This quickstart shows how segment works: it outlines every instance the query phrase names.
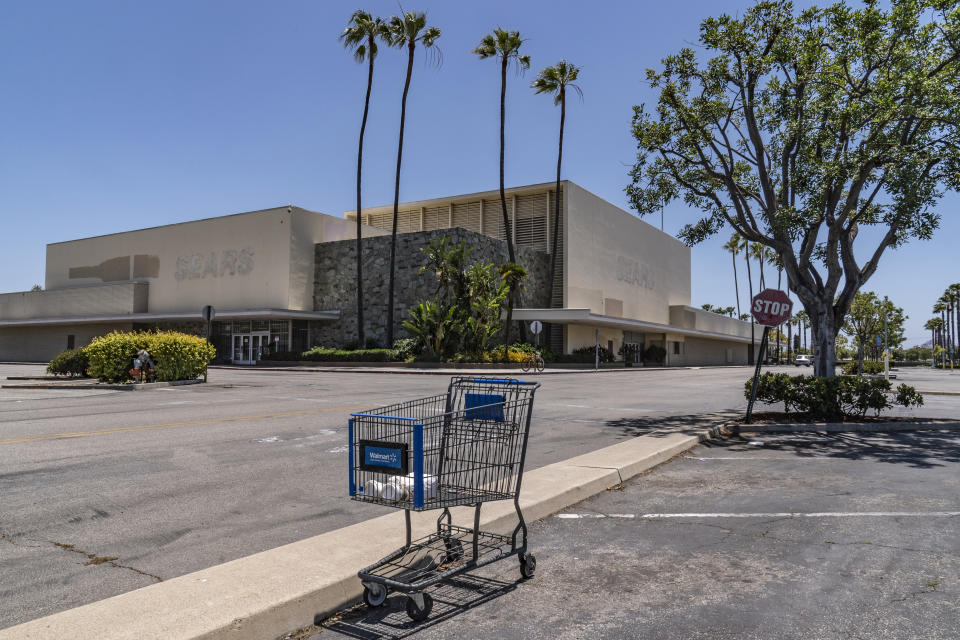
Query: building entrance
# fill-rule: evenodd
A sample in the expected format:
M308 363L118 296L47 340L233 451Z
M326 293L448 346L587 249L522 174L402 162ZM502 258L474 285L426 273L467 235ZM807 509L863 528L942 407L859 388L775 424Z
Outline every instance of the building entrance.
M257 333L233 334L233 349L232 360L233 364L247 364L251 365L255 364L262 358L263 354L268 352L269 344L269 332Z

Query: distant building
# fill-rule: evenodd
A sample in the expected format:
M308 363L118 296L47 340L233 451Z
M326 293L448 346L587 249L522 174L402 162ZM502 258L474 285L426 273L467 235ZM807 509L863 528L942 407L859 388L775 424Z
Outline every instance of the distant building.
M47 245L45 290L0 294L0 361L46 361L64 349L80 346L109 331L161 327L202 333L201 308L209 304L217 310L212 334L221 360L253 364L269 352L301 351L313 345L340 346L356 339L355 212L347 212L344 219L290 206L63 242ZM548 285L554 226L555 184L549 183L507 189L507 208L520 262L531 272L521 307L513 312L517 322L540 320L555 327L547 339L552 349L566 352L598 342L617 354L623 344L664 347L669 364L746 364L751 340L751 324L690 307L690 249L681 242L569 181L562 183L555 296ZM502 263L507 253L498 191L491 191L401 204L398 221L396 336L405 335L400 325L410 307L433 293L432 279L418 274L424 259L420 251L434 235L450 234L474 247L473 259ZM367 337L380 344L384 339L392 205L364 209L364 281Z

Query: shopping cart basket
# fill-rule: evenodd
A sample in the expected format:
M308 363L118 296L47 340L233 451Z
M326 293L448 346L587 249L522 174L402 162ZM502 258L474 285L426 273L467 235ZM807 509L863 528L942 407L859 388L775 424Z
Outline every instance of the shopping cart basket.
M432 607L432 598L423 590L443 580L517 554L523 578L532 578L536 564L534 556L527 552L527 528L518 502L535 391L541 385L512 379L455 377L451 380L447 393L352 414L349 424L349 491L352 499L405 509L406 545L358 573L364 587L364 601L370 607L382 606L391 590L407 593L407 614L417 622L426 619ZM496 500L513 500L519 522L510 536L479 530L481 504ZM435 533L416 540L411 540L411 511L442 509ZM451 507L471 504L474 508L473 529L452 524Z

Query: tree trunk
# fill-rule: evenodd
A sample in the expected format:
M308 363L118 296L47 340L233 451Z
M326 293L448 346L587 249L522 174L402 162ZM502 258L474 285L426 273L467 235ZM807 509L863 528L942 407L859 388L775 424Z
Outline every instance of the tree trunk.
M565 119L565 89L561 87L560 96L560 103L561 109L556 176L554 217L552 230L554 234L552 242L550 273L550 299L547 306L551 308L556 294L556 272L560 214L560 205L561 173L564 129ZM546 335L551 336L554 330L552 323Z
M405 109L412 72L414 57L415 43L411 42L408 46L408 61L404 88L402 96L401 113L395 183L395 192L393 212L390 263L389 287L387 317L387 342L386 347L392 347L394 340L394 310L396 242L398 223L399 192L405 120Z
M745 244L745 260L747 265L750 300L751 334L751 356L749 359L748 364L753 365L757 356L756 351L755 328L755 320L752 307L754 294L752 284L752 277L749 252L750 248L750 244L748 240Z
M507 58L503 57L501 68L500 125L500 144L499 167L499 191L501 203L505 235L510 262L516 263L515 251L513 244L512 231L509 217L507 210L505 196L504 169L505 139L505 98L507 63Z
M374 56L372 55L374 40L371 36L368 46L368 57L369 61L368 78L363 115L359 139L357 166L356 195L357 202L356 239L357 264L356 268L357 280L357 310L358 346L363 349L366 345L365 336L364 307L362 277L362 216L361 197L362 175L362 160L365 129L367 123L374 68Z
M835 320L833 306L818 300L802 300L808 315L811 319L811 339L813 351L813 359L814 375L818 377L831 378L835 376L836 358L836 347L835 342L839 327L839 323Z

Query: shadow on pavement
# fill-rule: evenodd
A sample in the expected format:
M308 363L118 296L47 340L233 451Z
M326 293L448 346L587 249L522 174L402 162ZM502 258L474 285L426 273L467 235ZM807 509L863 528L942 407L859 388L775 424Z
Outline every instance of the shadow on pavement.
M433 608L429 618L425 622L416 623L409 618L406 612L406 596L400 593L392 594L383 606L373 609L360 605L320 625L326 630L333 631L346 637L367 640L389 640L406 638L469 610L513 591L522 580L508 582L464 573L427 591L433 597Z
M690 435L696 435L707 429L715 427L722 423L742 416L742 412L732 410L706 414L662 416L646 416L614 419L605 421L605 425L619 430L625 436L630 437L645 436L662 437L678 433Z
M878 433L808 433L763 435L764 449L788 452L800 457L827 457L854 460L864 460L895 464L904 464L917 468L934 468L953 462L960 462L960 433L945 431L917 431L913 432ZM756 451L756 447L747 444L752 439L749 434L743 437L733 437L711 441L711 446L734 451Z

